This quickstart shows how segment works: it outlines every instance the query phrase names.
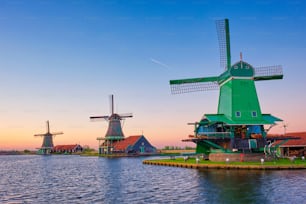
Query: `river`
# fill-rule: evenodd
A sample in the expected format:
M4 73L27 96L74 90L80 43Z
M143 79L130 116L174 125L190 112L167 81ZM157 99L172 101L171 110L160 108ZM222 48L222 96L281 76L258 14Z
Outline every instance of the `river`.
M149 157L121 158L105 158L64 155L41 156L37 155L15 156L0 156L0 203L103 203L107 204L120 203L242 203L306 203L306 170L279 170L275 171L245 170L202 170L150 165L143 165L142 160L151 158Z

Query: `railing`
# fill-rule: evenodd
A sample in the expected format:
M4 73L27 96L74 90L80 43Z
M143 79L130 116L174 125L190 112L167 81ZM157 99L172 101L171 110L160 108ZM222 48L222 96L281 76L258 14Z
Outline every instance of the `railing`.
M209 138L214 138L212 137L219 138L230 138L230 134L232 133L229 132L201 132L197 134L196 138L206 137Z

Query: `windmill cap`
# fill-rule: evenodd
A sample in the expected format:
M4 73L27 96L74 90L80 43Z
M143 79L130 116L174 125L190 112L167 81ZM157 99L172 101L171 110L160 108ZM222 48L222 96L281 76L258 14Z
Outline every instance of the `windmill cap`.
M253 66L243 61L240 61L231 66L231 67L229 71L231 76L236 77L253 77L254 75L254 70Z
M115 113L113 113L109 118L109 120L120 120L121 119L120 115L119 115Z

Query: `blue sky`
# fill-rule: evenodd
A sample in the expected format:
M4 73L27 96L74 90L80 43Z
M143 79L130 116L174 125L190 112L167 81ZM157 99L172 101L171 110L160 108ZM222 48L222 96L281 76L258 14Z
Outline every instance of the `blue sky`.
M261 66L281 64L284 69L284 79L256 83L262 111L283 118L288 125L288 131L301 131L306 129L302 114L306 114L306 97L303 91L306 87L305 79L306 73L306 1L228 1L100 1L64 0L60 1L44 0L0 0L0 122L0 148L34 148L40 145L42 139L34 138L33 134L45 131L45 121L49 119L54 131L63 131L65 135L57 136L54 143L79 143L97 146L96 137L104 135L107 127L107 122L89 122L89 116L109 114L108 94L114 94L117 113L133 112L134 118L124 121L125 136L143 133L155 146L176 145L182 146L189 145L179 142L194 130L185 124L199 120L204 113L215 113L217 109L218 92L214 91L177 95L170 95L169 80L174 79L219 75L222 70L219 66L219 51L214 20L226 18L230 20L232 63L239 61L239 53L243 51L243 59L254 66ZM282 132L282 127L275 127L273 131Z

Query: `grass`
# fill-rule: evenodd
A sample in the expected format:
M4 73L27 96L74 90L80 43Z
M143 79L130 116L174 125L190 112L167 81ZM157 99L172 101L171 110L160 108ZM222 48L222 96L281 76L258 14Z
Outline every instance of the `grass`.
M225 162L215 162L207 160L201 160L197 163L199 164L203 164L210 165L208 164L227 165L234 165L232 166L239 165L248 165L246 166L254 165L259 166L257 165L270 166L302 166L306 167L306 160L303 160L299 158L295 159L295 161L293 162L288 159L284 158L280 159L279 159L271 161L265 161L262 165L260 161L256 162L250 162L252 161L244 162L228 162L228 163L224 161ZM185 162L183 158L177 158L173 159L167 159L151 160L149 161L155 162L159 162L176 163L195 164L196 164L196 159L194 158L190 158L186 161Z
M81 156L99 156L99 153L97 152L84 152L79 155Z

